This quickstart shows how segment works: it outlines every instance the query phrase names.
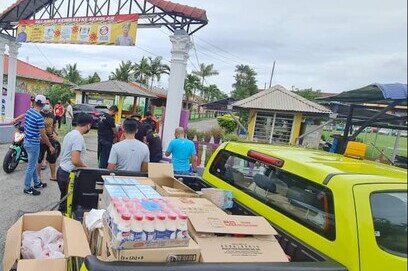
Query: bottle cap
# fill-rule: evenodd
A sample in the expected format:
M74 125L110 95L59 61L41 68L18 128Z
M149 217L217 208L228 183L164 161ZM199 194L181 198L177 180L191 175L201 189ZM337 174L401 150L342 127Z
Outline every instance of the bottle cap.
M176 220L177 219L177 215L174 213L169 213L168 216L169 219L172 220Z
M188 218L189 217L185 214L181 213L179 214L179 218L183 220L187 220Z
M155 219L155 218L152 214L149 214L145 215L145 218L150 221L154 221Z
M123 213L121 216L122 219L128 221L131 219L131 215L128 213Z
M125 198L122 198L122 201L126 203L130 201L131 200L127 197L123 197Z
M160 220L165 220L166 219L166 215L162 213L158 213L160 214L157 214L157 218Z
M134 219L138 221L142 221L143 219L143 215L139 213L134 215Z

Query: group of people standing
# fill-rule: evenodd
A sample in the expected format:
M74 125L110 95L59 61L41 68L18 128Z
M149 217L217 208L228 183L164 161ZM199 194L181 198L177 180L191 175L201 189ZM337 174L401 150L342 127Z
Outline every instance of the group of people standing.
M70 172L78 168L88 167L85 162L86 144L83 135L89 132L95 123L91 115L84 113L76 114L76 128L71 131L73 116L71 101L65 108L60 101L53 107L43 95L37 95L32 102L32 107L24 114L14 120L25 117L25 129L26 135L24 143L28 156L28 164L25 176L24 187L24 193L32 195L40 195L39 189L44 188L48 185L41 180L41 171L44 159L49 163L51 175L50 181L57 181L61 194L61 199L66 197ZM148 162L160 162L163 158L163 151L161 139L158 133L160 127L151 112L147 112L144 119L139 115L134 115L124 120L122 125L117 128L114 118L118 111L117 106L111 106L107 112L100 115L97 125L98 143L97 157L99 168L105 168L111 171L119 170L124 171L148 171ZM171 155L175 174L186 175L196 171L196 153L194 143L185 138L184 128L178 127L175 132L175 139L171 141L165 153L166 157ZM61 120L65 114L68 132L63 139L61 150L59 167L56 166L57 155L53 144L57 139L58 131L61 126ZM60 210L65 212L65 204L60 204Z

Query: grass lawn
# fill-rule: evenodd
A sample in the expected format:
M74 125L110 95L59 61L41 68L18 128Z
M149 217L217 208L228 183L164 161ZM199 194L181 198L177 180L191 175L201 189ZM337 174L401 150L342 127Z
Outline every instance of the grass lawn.
M393 149L395 142L396 136L391 135L387 135L375 133L366 133L362 132L357 138L367 144L367 151L366 155L368 159L374 160L379 157L380 153L373 147L371 143L375 144L376 147L381 150L384 150L385 155L389 158L391 157ZM397 154L403 156L407 156L407 137L401 137L399 146ZM326 138L332 134L340 134L340 132L336 132L324 131L323 134Z

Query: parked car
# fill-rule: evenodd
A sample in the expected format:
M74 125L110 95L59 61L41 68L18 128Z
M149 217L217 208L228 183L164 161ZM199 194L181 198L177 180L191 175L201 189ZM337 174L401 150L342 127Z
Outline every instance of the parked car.
M89 114L93 117L93 122L92 126L93 128L97 128L98 124L99 116L103 113L109 112L107 106L101 105L81 104L77 104L73 106L73 113L74 117L73 120L73 124L76 124L77 115L82 112Z

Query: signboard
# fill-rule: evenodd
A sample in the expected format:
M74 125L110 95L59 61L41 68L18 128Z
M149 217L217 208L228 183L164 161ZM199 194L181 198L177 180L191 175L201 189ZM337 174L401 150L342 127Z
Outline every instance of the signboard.
M107 45L130 46L134 46L136 37L138 14L132 14L130 15L117 15L107 16L85 17L70 18L29 20L23 20L19 21L17 32L17 42L48 43L77 44Z

